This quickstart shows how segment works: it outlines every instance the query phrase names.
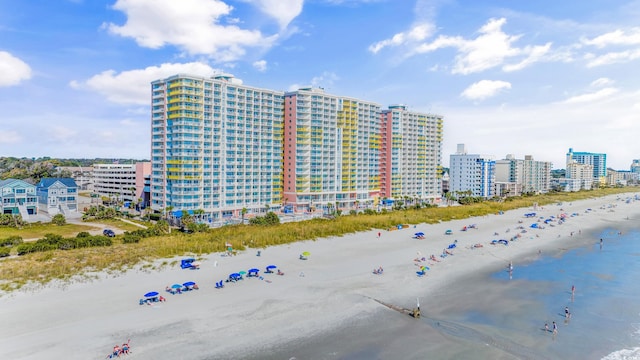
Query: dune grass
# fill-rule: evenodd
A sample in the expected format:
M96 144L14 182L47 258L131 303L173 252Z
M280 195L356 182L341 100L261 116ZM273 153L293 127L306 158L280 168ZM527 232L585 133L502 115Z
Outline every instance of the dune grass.
M67 224L60 226L49 223L36 223L32 224L27 224L19 228L7 227L0 227L0 238L5 238L11 236L19 236L26 240L27 239L38 239L44 237L45 234L56 234L65 237L69 237L76 236L77 233L84 231L96 230L97 228L89 225Z
M155 260L187 255L195 256L205 254L225 251L227 243L231 243L234 249L259 248L305 240L311 240L375 229L386 229L402 224L436 223L442 221L480 216L520 208L530 207L535 203L541 206L562 202L568 202L620 193L638 192L640 189L630 188L612 188L574 193L564 193L518 198L503 202L485 202L471 205L396 211L380 214L349 216L342 216L332 220L316 219L298 223L289 223L263 227L259 226L239 225L227 226L204 233L186 234L175 231L168 235L143 239L139 243L123 244L121 237L115 237L113 246L70 250L56 250L43 253L34 253L19 257L8 258L0 262L0 290L9 291L19 288L28 283L37 283L44 284L56 279L68 279L75 275L96 271L122 271L142 263L150 270L156 267L171 264L167 261L154 263Z

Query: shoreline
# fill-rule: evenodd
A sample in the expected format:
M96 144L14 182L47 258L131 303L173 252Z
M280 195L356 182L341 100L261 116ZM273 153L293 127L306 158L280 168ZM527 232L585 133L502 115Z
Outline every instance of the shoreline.
M304 241L262 249L260 258L251 248L231 258L209 253L202 262L200 270L191 271L169 266L157 271L132 270L122 274L97 273L98 279L64 285L52 284L36 289L26 290L0 298L0 316L13 326L0 331L0 354L16 359L69 356L68 349L77 348L70 358L89 358L106 355L114 344L131 339L132 356L143 358L184 356L184 349L189 349L190 358L207 357L248 357L268 351L276 352L300 341L310 341L315 337L329 336L334 331L365 325L370 317L387 317L383 307L371 298L407 308L413 307L417 296L423 305L460 290L450 286L472 274L491 273L505 268L511 260L516 268L522 263L536 260L540 249L547 257L589 243L595 231L609 227L624 228L624 216L640 220L640 201L628 203L618 200L637 193L628 193L578 201L563 206L565 213L579 213L562 224L537 230L527 227L536 220L522 218L530 209L511 210L501 214L430 224L420 224L408 229L383 232L379 239L376 230L317 240ZM253 278L215 290L214 284L233 272L254 267L263 268L272 263L282 269L286 275L263 274L264 280ZM189 280L198 282L200 290L180 295L164 295L165 285ZM151 306L139 306L138 300L144 292L160 291L169 301ZM517 240L506 245L488 245L492 239L513 236L519 224L528 231ZM430 268L424 277L415 276L418 269L414 260L419 252L427 258L433 253L439 261L417 262ZM548 205L536 211L543 217L558 216L561 206ZM442 250L458 239L454 254L440 259ZM412 235L420 230L426 234L426 240L415 239ZM384 275L372 275L372 269L383 265ZM310 251L309 261L298 260L298 254ZM460 230L464 225L477 224L477 229ZM469 249L475 243L483 243L483 248ZM452 229L453 235L444 235L447 229ZM456 303L445 304L455 309Z

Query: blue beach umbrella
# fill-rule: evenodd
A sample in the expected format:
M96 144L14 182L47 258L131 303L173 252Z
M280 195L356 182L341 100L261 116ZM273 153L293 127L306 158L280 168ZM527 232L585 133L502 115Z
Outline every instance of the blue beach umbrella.
M144 297L148 297L147 298L151 297L155 297L159 295L159 293L154 291L153 292L149 292L144 295Z
M235 277L239 277L242 275L238 273L233 273L228 276L231 278Z
M270 269L275 269L278 267L275 265L269 265L265 268Z
M195 285L195 282L191 281L187 282L186 281L183 285L186 287Z
M260 270L256 268L251 268L253 269L249 269L249 272L259 272Z
M182 288L182 285L178 284L174 284L170 287L174 289Z

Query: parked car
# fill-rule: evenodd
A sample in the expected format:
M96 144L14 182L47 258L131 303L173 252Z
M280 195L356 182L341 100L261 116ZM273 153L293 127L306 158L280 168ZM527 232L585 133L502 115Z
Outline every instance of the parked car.
M116 235L114 231L110 229L106 229L103 231L103 235L109 237L115 237Z

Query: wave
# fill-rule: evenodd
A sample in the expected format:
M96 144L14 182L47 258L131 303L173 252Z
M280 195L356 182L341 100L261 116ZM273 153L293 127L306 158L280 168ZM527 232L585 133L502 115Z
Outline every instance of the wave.
M619 350L609 354L601 359L603 360L640 360L640 347L635 347L637 348Z

